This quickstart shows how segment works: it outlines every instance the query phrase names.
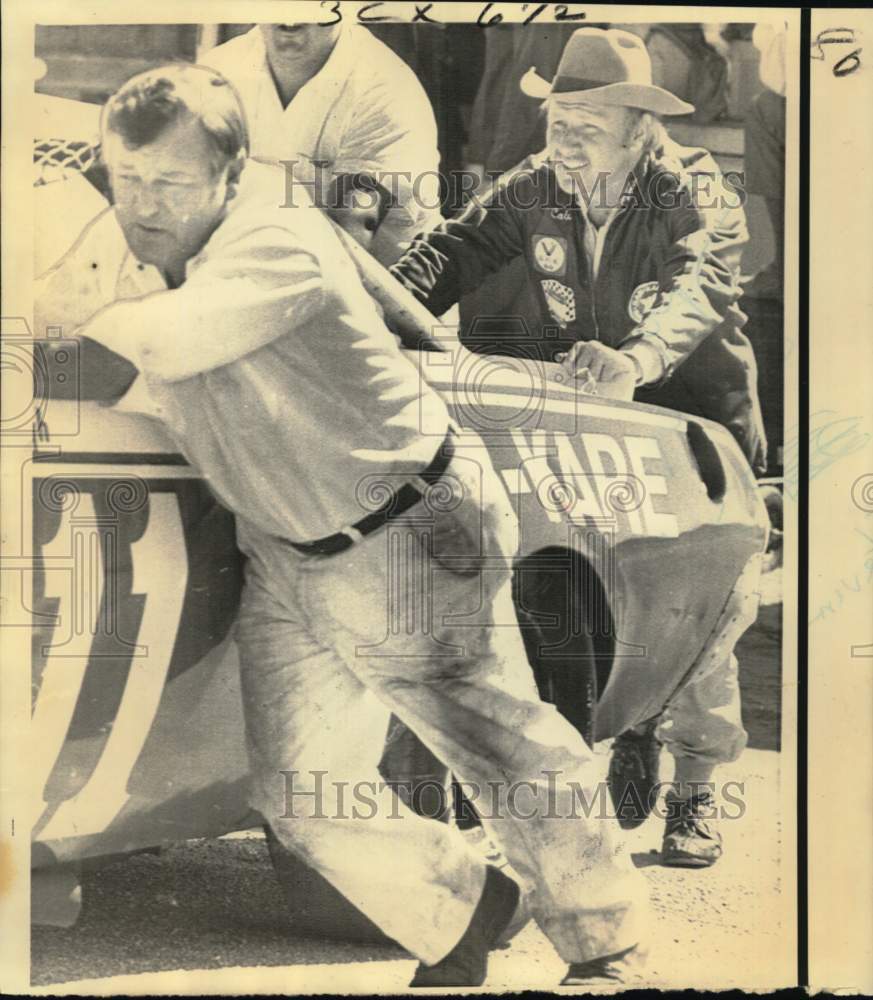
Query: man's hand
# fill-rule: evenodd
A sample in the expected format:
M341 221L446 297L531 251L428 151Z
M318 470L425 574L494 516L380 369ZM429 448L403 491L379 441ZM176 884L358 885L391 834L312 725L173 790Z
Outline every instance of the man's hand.
M328 215L356 240L365 249L370 250L374 236L390 206L391 196L374 178L363 174L348 175L344 174L333 179L329 191L325 209Z
M625 383L632 394L639 373L637 365L629 354L609 347L597 341L585 341L574 344L570 351L560 358L563 368L571 379L588 374L599 383L617 385Z

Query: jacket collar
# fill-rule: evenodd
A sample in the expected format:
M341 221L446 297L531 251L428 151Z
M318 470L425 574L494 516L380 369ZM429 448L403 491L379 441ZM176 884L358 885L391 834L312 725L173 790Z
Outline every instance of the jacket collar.
M648 180L653 164L653 153L647 153L642 156L635 165L629 175L619 209L619 214L635 206L645 204L644 199L648 184Z

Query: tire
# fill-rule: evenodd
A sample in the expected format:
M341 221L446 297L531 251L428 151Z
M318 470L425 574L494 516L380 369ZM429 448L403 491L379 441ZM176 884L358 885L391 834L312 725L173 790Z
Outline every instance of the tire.
M599 580L579 555L567 550L555 549L536 552L517 564L513 580L513 597L527 655L542 699L554 705L592 747L598 695L606 687L612 662L611 631L605 595Z

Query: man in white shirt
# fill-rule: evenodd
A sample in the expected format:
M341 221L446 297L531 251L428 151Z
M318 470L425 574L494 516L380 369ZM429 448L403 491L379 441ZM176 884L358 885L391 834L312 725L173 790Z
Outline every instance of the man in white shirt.
M276 204L304 204L311 195L350 234L385 266L397 260L409 241L420 231L440 222L437 129L431 104L416 75L403 60L364 27L346 23L330 25L298 24L262 24L204 53L199 59L232 82L243 104L249 130L251 156L284 165L288 185ZM449 779L444 767L395 719L390 727L382 769L401 788L424 777ZM439 810L420 802L426 814L435 816Z
M440 221L439 159L435 118L427 95L410 67L364 27L346 23L330 26L311 24L263 24L203 54L199 61L223 74L238 91L249 125L252 157L290 164L297 185L305 187L386 266L398 258L404 245L418 232ZM364 191L356 200L350 188Z
M242 112L227 81L205 68L179 65L151 70L127 82L103 111L103 149L116 201L39 284L40 326L78 324L82 340L95 341L136 365L147 390L154 410L223 503L236 514L239 544L248 556L238 638L254 801L282 843L304 858L382 929L420 959L413 986L480 986L486 977L488 952L499 942L519 906L519 884L469 848L459 830L413 814L378 776L377 763L390 711L404 721L465 783L490 797L486 824L529 893L531 912L568 966L567 985L614 983L640 944L644 882L615 841L615 820L591 813L598 773L584 740L554 708L539 701L514 617L510 577L517 539L515 514L477 436L454 432L446 408L384 325L328 221L317 210L275 211L276 170L248 161Z

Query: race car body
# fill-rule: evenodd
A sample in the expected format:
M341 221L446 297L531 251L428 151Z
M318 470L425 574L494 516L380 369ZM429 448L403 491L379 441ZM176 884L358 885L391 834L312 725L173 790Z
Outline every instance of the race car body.
M34 418L32 455L22 466L22 490L32 499L33 601L31 767L34 886L50 871L91 858L130 852L193 837L215 837L259 822L247 806L247 763L233 628L242 585L242 561L235 544L233 519L176 449L158 421L105 406L88 387L75 340L47 336L36 355L43 402ZM749 625L754 612L755 569L766 544L768 521L749 466L729 433L718 425L657 408L582 394L562 380L558 367L530 360L469 355L464 364L447 363L446 354L425 354L419 361L423 376L442 394L460 431L459 448L486 449L518 511L521 542L515 569L517 614L540 687L591 741L605 739L654 716L710 652ZM89 184L74 169L72 182L40 184L37 199L57 224L37 227L52 245L36 248L43 265L64 252L75 239L58 210L66 195L79 205Z
M242 584L232 519L151 419L112 412L94 402L52 400L40 418L37 446L27 469L33 504L34 579L33 734L35 865L128 851L181 838L225 833L246 821L244 737L232 629ZM608 738L656 714L694 664L713 632L742 572L766 543L767 517L746 462L726 430L651 407L581 396L523 365L490 375L487 386L433 378L461 428L478 429L517 509L521 528L517 575L554 576L567 598L544 659L570 674L578 654L574 638L589 635L612 647L608 664L600 654L594 739ZM74 355L74 344L63 342L51 349Z

